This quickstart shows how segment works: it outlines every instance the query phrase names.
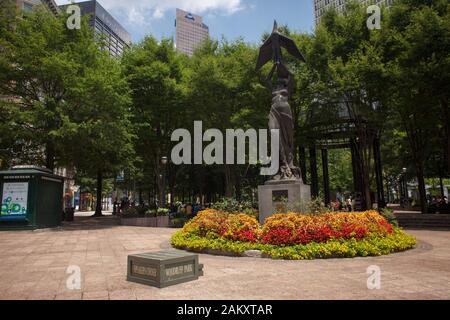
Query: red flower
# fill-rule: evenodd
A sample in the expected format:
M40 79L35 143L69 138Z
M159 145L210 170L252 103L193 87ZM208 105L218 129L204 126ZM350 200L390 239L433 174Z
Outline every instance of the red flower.
M235 240L245 242L255 242L259 239L257 239L257 235L253 232L249 230L242 230L236 234Z
M292 235L292 231L288 229L284 228L277 228L279 229L274 229L270 230L267 234L265 234L262 240L264 244L265 243L275 245L291 244Z

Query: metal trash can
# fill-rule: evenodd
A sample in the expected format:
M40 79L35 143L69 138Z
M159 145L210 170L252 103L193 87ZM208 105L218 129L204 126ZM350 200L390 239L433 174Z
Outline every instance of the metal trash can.
M74 210L75 212L74 208L66 208L64 214L64 221L68 221L69 222L74 221Z

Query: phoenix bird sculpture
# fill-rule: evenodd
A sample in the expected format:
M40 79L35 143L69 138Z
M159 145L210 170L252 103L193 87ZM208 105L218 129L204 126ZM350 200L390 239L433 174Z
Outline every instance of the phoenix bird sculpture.
M277 22L275 21L272 33L269 37L260 48L256 69L259 70L272 59L274 64L269 75L273 75L276 69L281 69L280 71L282 74L289 71L284 65L282 59L282 52L281 47L285 48L289 54L298 59L304 62L306 61L303 55L300 51L295 43L292 39L288 37L283 35L279 32Z
M287 180L296 181L301 180L301 173L299 168L294 165L294 126L292 112L289 103L290 89L293 79L293 75L283 63L282 48L285 48L287 52L295 58L303 62L306 61L304 57L293 40L279 32L277 22L275 21L272 33L260 48L256 69L258 70L272 60L273 64L272 68L266 80L272 92L272 101L271 110L269 116L269 128L279 130L280 142L279 146L280 158L280 165L278 173L268 183L286 182ZM277 71L276 85L274 87L271 80Z

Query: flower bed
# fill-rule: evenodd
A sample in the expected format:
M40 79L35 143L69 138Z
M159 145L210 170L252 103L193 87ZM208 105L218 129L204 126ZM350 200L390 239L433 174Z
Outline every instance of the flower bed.
M178 248L203 252L221 252L228 254L242 255L246 250L260 250L266 257L289 259L304 259L363 256L377 256L410 249L415 245L416 240L399 229L394 227L375 211L369 211L361 213L330 213L311 216L291 213L287 214L278 214L267 219L264 225L260 226L255 218L242 214L230 214L223 212L209 209L201 212L172 237L172 244Z

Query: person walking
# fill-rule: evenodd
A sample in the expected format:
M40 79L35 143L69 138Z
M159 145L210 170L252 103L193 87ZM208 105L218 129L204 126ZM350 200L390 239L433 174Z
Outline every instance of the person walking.
M349 197L346 201L346 203L347 211L350 212L352 211L352 199Z

